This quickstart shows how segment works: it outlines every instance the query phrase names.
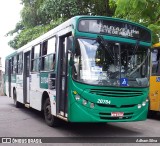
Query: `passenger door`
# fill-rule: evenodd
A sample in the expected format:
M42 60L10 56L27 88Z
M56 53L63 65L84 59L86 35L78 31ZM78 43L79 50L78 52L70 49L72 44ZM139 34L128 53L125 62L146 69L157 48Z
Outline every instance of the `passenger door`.
M29 51L25 53L24 54L24 65L23 80L23 90L24 96L23 94L24 98L24 103L30 103L30 95L29 97L30 93L29 95L30 81L30 51Z
M12 63L11 58L8 62L8 87L9 97L11 97L11 61Z
M57 114L66 118L67 118L68 106L68 98L67 94L68 84L67 80L68 76L68 61L67 44L67 37L60 37L59 40L58 62L57 80L56 91L57 89L56 95L57 99L56 97L57 107Z

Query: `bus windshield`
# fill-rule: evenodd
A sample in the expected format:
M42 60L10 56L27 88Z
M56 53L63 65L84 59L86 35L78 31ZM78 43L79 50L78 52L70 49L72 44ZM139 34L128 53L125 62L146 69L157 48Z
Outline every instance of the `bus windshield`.
M78 38L76 41L74 57L73 78L75 80L84 83L93 85L110 86L123 86L123 84L121 84L121 80L124 80L125 82L124 86L135 87L147 87L149 84L149 62L148 58L149 53L149 49L146 47L130 44L125 43L121 43L109 42L103 39L103 43L98 43L100 42L94 39L86 39Z

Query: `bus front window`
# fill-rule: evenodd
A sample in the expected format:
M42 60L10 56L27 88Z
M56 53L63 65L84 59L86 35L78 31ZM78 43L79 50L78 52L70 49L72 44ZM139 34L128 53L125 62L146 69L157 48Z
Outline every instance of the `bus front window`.
M148 73L149 75L148 66L148 58L147 54L148 50L147 48L139 47L138 49L134 45L124 44L109 43L105 41L104 44L102 44L95 40L87 39L77 39L75 47L74 61L73 72L73 78L78 81L84 83L93 85L110 86L120 86L121 84L120 82L122 78L126 78L127 80L127 85L125 86L138 86L136 87L143 86L148 86Z

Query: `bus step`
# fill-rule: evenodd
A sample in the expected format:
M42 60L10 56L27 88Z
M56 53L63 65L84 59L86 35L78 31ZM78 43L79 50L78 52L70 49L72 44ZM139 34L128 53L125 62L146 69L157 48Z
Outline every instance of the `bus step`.
M64 117L60 115L57 115L57 117L65 121L68 121L67 118Z
M25 107L30 108L30 104L25 104Z

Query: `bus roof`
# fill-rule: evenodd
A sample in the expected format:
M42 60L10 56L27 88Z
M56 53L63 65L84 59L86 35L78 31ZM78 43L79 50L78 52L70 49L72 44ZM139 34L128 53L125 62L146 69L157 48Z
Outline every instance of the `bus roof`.
M65 28L67 28L67 26L71 26L73 24L74 26L75 22L76 21L81 18L98 19L104 19L108 20L119 21L129 23L143 28L147 30L146 31L152 32L148 29L148 28L144 26L137 23L122 19L110 17L102 16L98 16L82 15L78 15L80 16L75 16L64 22L58 26L54 28L42 35L35 39L30 42L27 43L27 44L16 50L16 52L11 54L6 57L6 58L10 58L10 57L15 55L17 53L21 52L21 51L33 46L34 45L38 44L38 43L42 42L46 39L51 37L51 35L52 37L54 33L61 30Z
M11 57L16 55L17 53L17 51L14 51L14 52L5 57L5 59L10 59Z

